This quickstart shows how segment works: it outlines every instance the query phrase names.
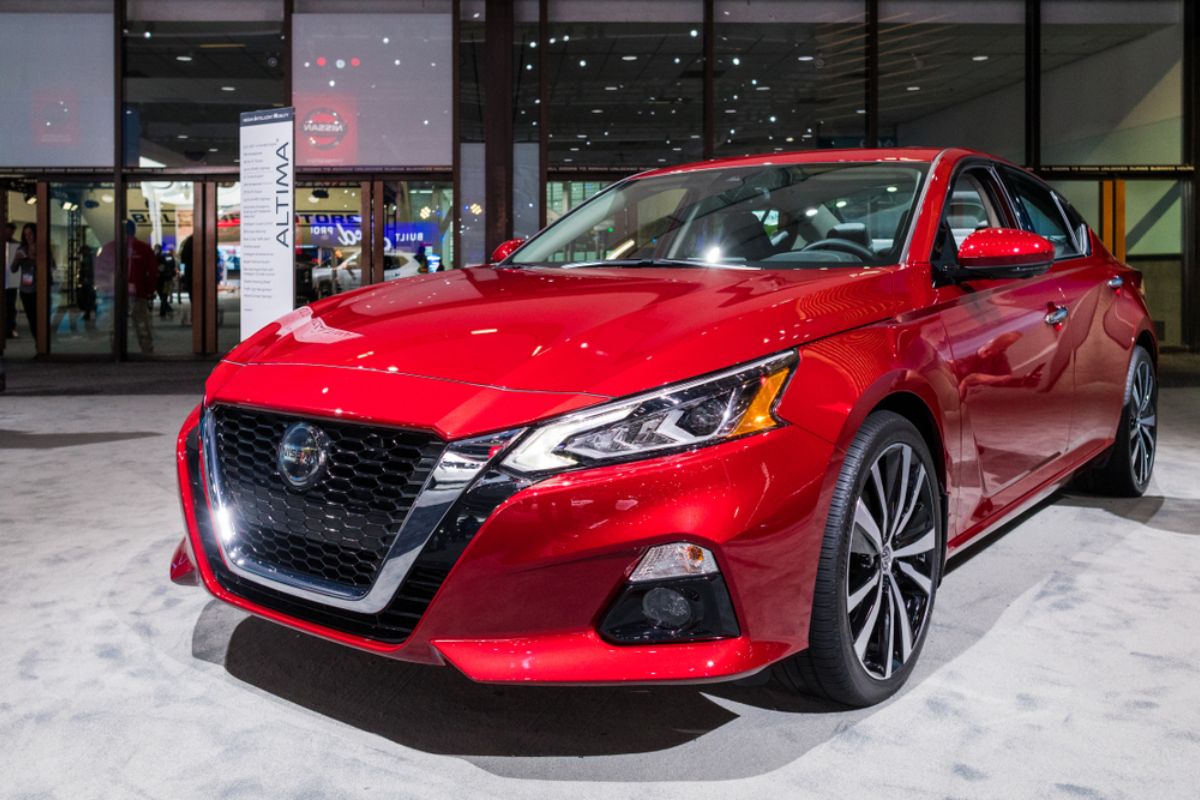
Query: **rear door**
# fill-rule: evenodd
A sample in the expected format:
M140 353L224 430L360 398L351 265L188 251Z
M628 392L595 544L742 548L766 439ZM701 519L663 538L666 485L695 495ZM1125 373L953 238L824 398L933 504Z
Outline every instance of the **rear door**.
M1061 331L1050 316L1065 303L1055 275L1005 279L943 278L935 292L945 304L942 316L948 333L963 413L963 466L960 475L960 505L956 512L965 527L977 523L1015 500L1041 478L1067 449L1073 392L1069 361L1059 347ZM984 165L962 169L955 177L943 212L941 240L931 256L935 274L950 275L956 266L957 249L971 232L986 227L1017 227L1016 219L993 169Z

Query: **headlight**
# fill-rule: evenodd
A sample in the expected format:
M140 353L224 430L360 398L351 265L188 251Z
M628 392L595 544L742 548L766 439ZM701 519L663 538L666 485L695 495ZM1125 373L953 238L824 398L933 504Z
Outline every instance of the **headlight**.
M535 429L514 447L502 464L521 473L540 473L659 455L714 443L773 428L781 424L774 411L779 396L798 359L792 351L718 373L561 417Z

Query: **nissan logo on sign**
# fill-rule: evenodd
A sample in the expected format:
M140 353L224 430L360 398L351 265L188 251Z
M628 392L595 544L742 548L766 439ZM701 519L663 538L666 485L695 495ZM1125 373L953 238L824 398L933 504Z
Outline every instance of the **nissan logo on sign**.
M347 132L348 126L346 122L337 111L327 107L322 107L311 110L305 117L300 126L301 132L313 147L320 150L329 150L334 148L340 143Z

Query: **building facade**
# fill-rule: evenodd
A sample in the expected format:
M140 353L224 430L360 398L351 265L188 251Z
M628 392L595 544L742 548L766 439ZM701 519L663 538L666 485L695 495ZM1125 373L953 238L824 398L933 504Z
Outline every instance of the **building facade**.
M611 181L642 169L724 155L852 146L958 145L983 149L1025 165L1052 181L1120 255L1144 271L1147 294L1164 346L1200 347L1197 225L1196 0L819 0L210 0L0 0L0 50L6 113L0 116L0 208L20 236L28 223L37 267L32 281L6 270L6 288L15 289L18 338L7 340L8 356L115 358L222 354L238 341L239 255L238 113L291 105L297 109L296 303L422 271L480 263L497 243L537 231ZM124 289L149 269L140 257L129 263L127 236L153 249L154 291Z

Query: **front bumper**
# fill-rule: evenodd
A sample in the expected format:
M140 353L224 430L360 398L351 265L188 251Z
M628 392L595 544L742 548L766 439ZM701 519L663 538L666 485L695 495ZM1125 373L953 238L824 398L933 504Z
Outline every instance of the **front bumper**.
M340 622L336 613L325 617L288 613L289 605L264 599L228 580L206 528L209 510L198 460L189 450L199 422L198 409L185 423L177 442L177 469L188 536L172 563L172 576L185 582L196 577L219 599L276 622L350 646L404 660L434 664L451 663L472 679L487 682L603 683L722 680L753 673L806 646L812 591L824 523L825 493L831 489L832 446L795 425L677 456L558 475L518 491L492 510L425 605L404 641L382 641ZM611 644L600 637L595 628L644 551L653 544L688 540L714 551L731 595L741 635L714 641L644 645Z

